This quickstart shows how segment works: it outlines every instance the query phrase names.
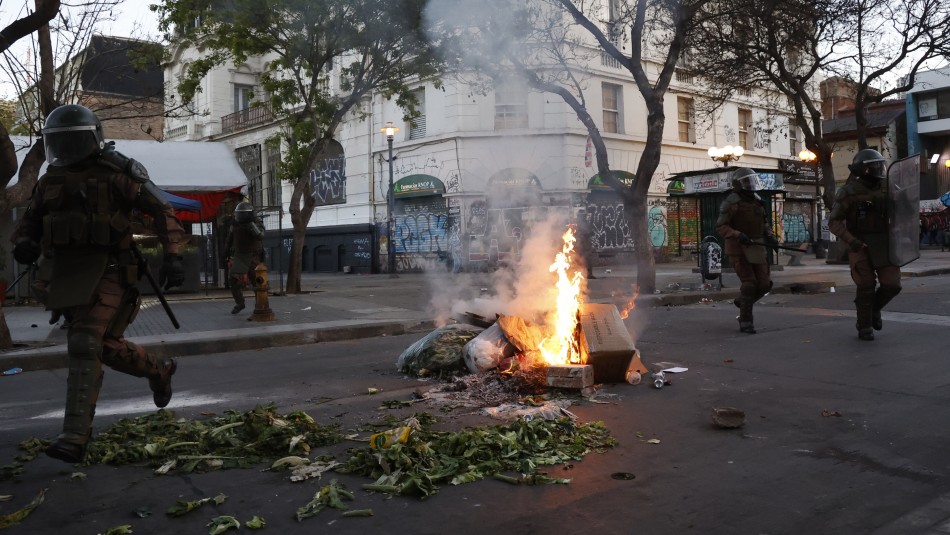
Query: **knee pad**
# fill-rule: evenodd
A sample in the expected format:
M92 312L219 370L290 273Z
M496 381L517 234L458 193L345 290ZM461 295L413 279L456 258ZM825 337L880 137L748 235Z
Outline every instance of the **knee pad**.
M100 352L101 344L100 338L94 333L82 331L74 331L69 333L67 340L67 349L70 357L83 360L97 360Z

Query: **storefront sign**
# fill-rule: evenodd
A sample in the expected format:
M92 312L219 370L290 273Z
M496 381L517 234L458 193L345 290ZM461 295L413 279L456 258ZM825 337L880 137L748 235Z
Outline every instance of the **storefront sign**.
M442 195L445 191L445 187L443 182L437 178L430 175L418 174L405 177L399 180L393 185L395 198L402 198L435 195Z

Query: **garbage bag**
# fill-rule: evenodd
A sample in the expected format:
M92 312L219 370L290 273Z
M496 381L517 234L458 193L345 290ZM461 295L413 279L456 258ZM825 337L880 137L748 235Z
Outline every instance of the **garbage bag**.
M462 354L465 345L485 329L476 326L459 324L453 324L438 328L408 347L397 359L397 368L400 372L417 375L424 375L428 373L444 371L460 371L465 369Z
M502 360L513 355L517 349L507 340L498 323L494 323L467 343L463 349L463 361L471 373L481 373L497 367Z

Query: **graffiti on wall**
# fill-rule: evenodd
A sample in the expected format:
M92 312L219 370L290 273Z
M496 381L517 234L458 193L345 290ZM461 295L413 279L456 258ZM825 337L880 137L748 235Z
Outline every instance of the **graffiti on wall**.
M319 160L311 171L309 176L312 194L318 206L337 204L342 204L346 202L346 190L345 157L327 158Z
M649 207L648 216L648 230L650 237L651 245L656 248L661 247L667 244L667 222L665 206L657 205L653 205Z
M784 242L795 243L809 242L812 238L812 220L810 211L806 203L786 202L784 208L781 218L781 229Z
M633 247L632 233L628 223L622 203L598 204L591 203L587 207L588 218L591 225L593 242L597 250L607 250Z

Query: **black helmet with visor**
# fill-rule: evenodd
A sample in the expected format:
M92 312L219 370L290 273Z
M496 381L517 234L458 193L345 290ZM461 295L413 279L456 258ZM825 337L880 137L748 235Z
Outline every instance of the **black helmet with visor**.
M732 181L732 186L735 192L739 192L743 191L752 192L760 190L761 186L760 180L758 174L753 170L749 168L738 168L733 172Z
M48 115L42 131L47 160L50 165L61 166L69 166L80 162L101 151L105 145L102 133L101 123L93 112L84 106L70 104L57 107Z
M886 168L885 159L881 153L873 149L863 149L856 154L848 168L855 176L863 178L869 178L876 181L882 180L885 176Z

